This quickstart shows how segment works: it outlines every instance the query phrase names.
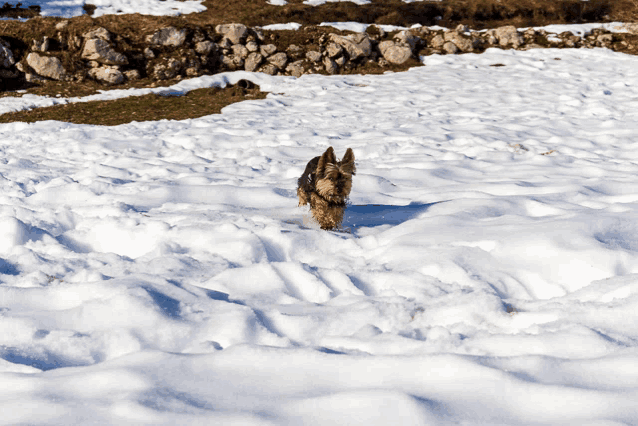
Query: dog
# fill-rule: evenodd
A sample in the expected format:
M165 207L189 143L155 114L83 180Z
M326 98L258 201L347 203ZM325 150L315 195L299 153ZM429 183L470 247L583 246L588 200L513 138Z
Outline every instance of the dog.
M312 215L317 221L322 229L329 230L340 227L352 185L352 179L356 171L354 154L351 148L348 148L342 160L337 162L333 147L329 147L321 156L316 157L309 161L302 175L298 180L297 194L299 199L299 207L310 203L310 210Z

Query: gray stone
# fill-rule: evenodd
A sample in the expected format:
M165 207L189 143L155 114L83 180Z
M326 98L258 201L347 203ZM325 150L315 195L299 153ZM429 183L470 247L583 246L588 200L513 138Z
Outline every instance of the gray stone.
M245 25L236 23L230 24L223 24L215 26L215 31L220 34L225 38L226 38L233 44L239 44L243 42L246 38L248 34L248 30Z
M150 59L154 59L155 57L153 50L148 47L146 47L143 52L145 58Z
M215 44L211 41L207 40L196 43L195 50L198 54L203 55L208 55L212 52L215 47Z
M38 75L56 80L61 80L66 73L59 59L55 57L44 56L33 52L30 52L26 59L27 63Z
M62 30L66 28L68 26L69 22L67 19L56 24L55 27L58 30Z
M8 68L15 64L15 60L11 50L9 44L2 39L0 42L0 66L3 68Z
M120 84L124 82L124 76L120 70L110 67L101 67L89 70L88 75L92 78L96 80L106 84L113 85Z
M288 60L287 54L283 52L279 52L267 58L268 62L274 65L279 69L284 69L285 66Z
M317 51L308 51L305 56L309 61L317 63L320 62L322 57L321 52Z
M443 47L442 47L444 52L448 54L455 54L459 52L459 50L457 46L453 43L449 41L444 43Z
M81 56L82 59L92 61L96 61L103 64L112 65L124 65L129 63L126 56L121 53L117 52L111 47L107 41L99 38L94 38L86 40Z
M260 52L262 56L267 57L273 54L277 51L277 49L276 45L272 44L268 44L266 45L262 45L260 48Z
M128 70L123 73L125 75L126 79L130 81L137 80L141 77L139 71L135 69L131 69L133 70Z
M96 38L101 39L106 41L110 41L111 40L111 36L109 32L104 28L100 27L98 28L88 32L83 35L83 38L88 39Z
M297 45L293 44L291 44L286 50L286 52L288 56L291 60L297 60L303 57L303 52L304 52L303 48Z
M303 60L299 60L288 64L285 71L296 77L299 77L304 74L305 70L304 66L304 62Z
M221 60L222 64L227 68L231 70L236 70L244 68L244 63L245 63L244 59L238 56L231 54L226 55L222 55Z
M444 40L449 41L453 43L463 52L472 52L474 47L472 40L461 35L455 31L451 31L444 34Z
M338 44L333 42L330 42L326 47L326 52L329 58L334 58L338 56L343 52L343 48Z
M518 47L524 43L524 39L522 35L518 32L515 26L510 25L497 28L487 32L493 31L493 35L497 38L499 45L503 47L510 45L515 48Z
M445 43L444 37L439 34L438 34L432 38L430 42L430 46L433 48L438 49L442 48Z
M153 69L153 73L154 78L161 80L174 78L179 75L182 66L181 62L174 58L170 58L164 65L164 63L156 64Z
M383 56L389 63L398 64L402 64L409 60L412 55L412 51L410 47L406 45L397 44L392 41L384 41L379 44L379 50Z
M323 58L323 62L325 69L328 74L334 74L338 71L338 67L335 61L330 58L330 57L327 56Z
M254 41L250 41L246 43L246 49L250 52L257 52L259 49L259 45Z
M243 45L239 44L234 44L231 49L234 55L243 59L247 58L249 53L248 49Z
M41 41L37 40L34 39L32 43L32 50L37 51L44 52L48 51L49 47L49 38L45 35Z
M253 52L248 55L248 56L245 61L244 67L246 71L248 71L252 72L256 70L260 66L264 59L262 55L257 52Z
M400 44L408 45L411 49L413 51L416 49L417 45L420 40L420 38L414 35L407 31L401 31L394 36L395 41Z
M339 58L334 59L335 63L339 66L341 66L345 65L346 61L346 58L343 56L337 57Z
M370 38L364 33L353 34L346 36L342 36L332 33L334 34L330 34L330 39L345 49L352 61L362 57L366 57L370 55L372 51L372 44Z
M150 35L146 36L146 42L153 45L165 46L178 47L184 43L186 39L186 29L178 30L173 26L169 27L163 28Z
M266 64L259 70L262 72L269 75L276 75L278 71L278 69L275 65L271 64Z

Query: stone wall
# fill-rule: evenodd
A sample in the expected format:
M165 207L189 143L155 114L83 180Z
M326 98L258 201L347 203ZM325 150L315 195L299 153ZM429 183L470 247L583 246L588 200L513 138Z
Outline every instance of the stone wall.
M51 40L46 37L32 41L27 53L20 59L15 58L9 41L0 39L0 79L22 79L33 83L56 80L81 82L90 78L106 85L116 85L142 78L148 78L155 81L183 78L234 70L242 70L262 72L272 75L286 75L299 76L310 73L336 74L353 70L371 63L381 68L402 64L421 55L481 52L490 47L525 49L549 47L568 48L612 47L617 41L614 34L602 29L596 29L581 37L570 33L550 34L542 30L529 29L521 33L513 25L484 31L473 31L461 25L453 30L433 30L423 27L388 34L379 27L371 26L366 33L329 32L323 27L313 27L316 31L308 31L307 44L291 44L279 48L273 42L272 32L247 27L242 24L225 24L210 28L178 29L174 27L165 27L146 35L143 46L134 48L122 42L122 38L101 27L94 28L80 36L64 34L66 20L55 25L59 31L57 39ZM60 49L66 56L66 62L73 64L73 69L66 69L61 58ZM60 48L51 52L50 43L54 42Z

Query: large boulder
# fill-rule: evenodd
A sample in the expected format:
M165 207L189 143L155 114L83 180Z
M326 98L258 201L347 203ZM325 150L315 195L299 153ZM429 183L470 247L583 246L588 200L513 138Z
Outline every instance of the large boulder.
M246 26L242 24L234 23L229 24L220 24L215 27L215 31L220 34L225 38L229 40L233 44L239 44L244 42L248 34L248 30Z
M38 75L56 80L61 80L66 73L59 59L55 57L45 56L34 52L30 52L26 59L27 63Z
M185 29L178 30L174 27L166 27L161 29L146 37L146 42L156 46L177 47L181 46L185 42L187 33Z
M84 34L83 37L86 39L98 38L106 41L110 41L111 37L110 33L104 28L102 27L98 27L100 28L95 29Z
M350 34L352 35L344 36L339 35L332 33L334 34L330 34L330 39L335 43L339 45L345 49L349 56L350 60L356 60L360 58L369 56L372 51L372 44L370 38L364 33Z
M384 41L378 44L379 50L384 58L389 62L395 64L403 64L411 58L412 54L412 50L409 45L404 45L398 44L392 41Z
M284 69L286 64L288 60L287 54L283 52L280 52L275 54L268 57L267 60L269 63L275 66L279 69Z
M124 54L117 52L110 46L108 42L100 38L93 38L86 40L83 50L80 58L91 61L96 61L102 64L111 65L123 65L128 64L128 60Z

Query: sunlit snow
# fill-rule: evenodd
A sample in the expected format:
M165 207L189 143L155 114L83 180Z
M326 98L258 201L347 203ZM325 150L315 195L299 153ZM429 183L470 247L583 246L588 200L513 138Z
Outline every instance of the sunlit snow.
M483 54L428 56L423 67L382 75L274 77L246 72L188 80L178 91L250 79L270 93L266 99L231 104L219 114L190 120L145 122L106 127L49 122L0 124L0 424L96 424L380 425L399 424L450 425L631 425L638 420L638 58L601 49L489 50ZM307 208L297 208L296 182L307 162L331 145L339 155L353 147L358 169L342 232L323 231L310 221Z

